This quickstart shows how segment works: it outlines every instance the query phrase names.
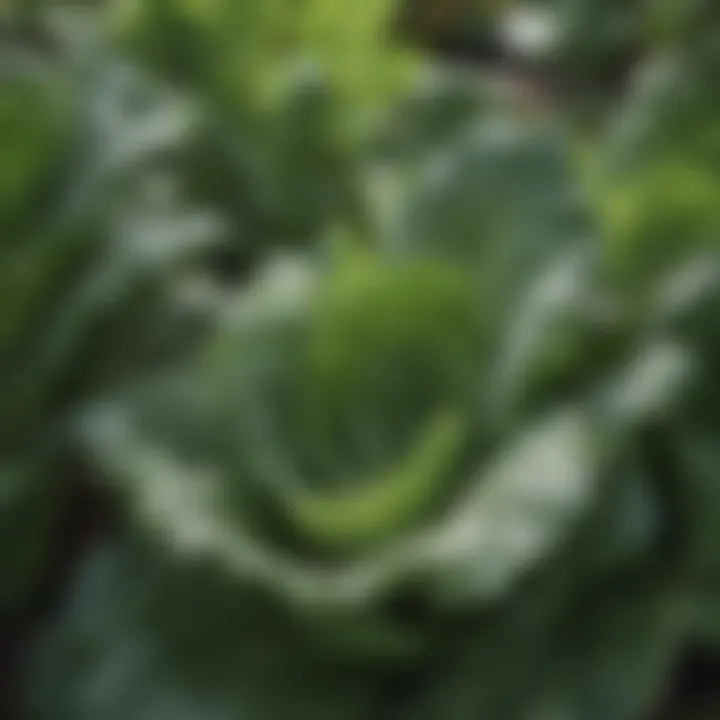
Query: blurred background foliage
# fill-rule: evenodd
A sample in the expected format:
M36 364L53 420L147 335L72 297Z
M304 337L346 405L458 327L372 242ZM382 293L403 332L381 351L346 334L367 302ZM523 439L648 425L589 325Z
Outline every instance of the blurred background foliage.
M333 0L6 0L0 10L0 713L9 720L103 720L349 718L536 720L704 720L718 714L720 565L718 514L720 231L720 14L713 0L366 0L349 4Z

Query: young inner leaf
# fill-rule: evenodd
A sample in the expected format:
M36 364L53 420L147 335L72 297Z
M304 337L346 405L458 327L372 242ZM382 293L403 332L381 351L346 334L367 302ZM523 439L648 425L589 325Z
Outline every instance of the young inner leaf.
M303 491L294 496L288 508L293 520L308 537L319 543L339 549L355 549L382 539L415 521L441 490L458 456L465 437L465 430L458 414L443 411L432 418L404 458L375 479L345 485L358 489L345 495L332 497Z

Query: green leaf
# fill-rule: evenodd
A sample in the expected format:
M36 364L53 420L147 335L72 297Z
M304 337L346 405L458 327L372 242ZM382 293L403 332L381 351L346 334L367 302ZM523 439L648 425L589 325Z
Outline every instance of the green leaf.
M716 249L720 218L714 198L718 177L717 95L714 90L720 55L717 38L702 31L694 41L651 58L642 65L631 93L614 117L603 145L605 175L600 193L607 233L607 251L610 264L620 276L641 287L695 252Z
M430 423L406 458L369 482L359 482L360 490L335 497L304 492L287 499L287 510L294 523L309 537L331 547L352 547L378 541L402 528L427 508L439 491L458 455L464 436L460 420L452 414L441 414Z
M679 462L677 486L680 503L678 509L683 524L684 548L687 568L690 573L712 576L720 570L720 552L717 519L720 508L720 457L714 435L696 430L684 431L677 429L675 435Z
M575 178L567 144L560 133L527 127L504 120L488 119L479 123L431 159L408 195L391 242L403 253L420 253L473 264L478 273L478 281L497 292L497 308L509 307L519 287L550 259L569 248L579 248L594 232Z
M27 698L31 719L117 720L130 717L152 720L169 718L275 720L281 716L312 720L368 717L377 688L373 688L373 674L326 659L310 633L292 622L280 607L221 574L200 570L182 563L171 566L159 564L146 547L128 550L109 548L94 552L71 587L61 612L37 645L28 665Z
M506 592L517 579L556 552L592 505L595 497L602 440L591 420L580 412L566 410L543 418L511 442L471 484L467 496L461 497L453 511L411 550L431 566L431 592L444 601L462 601L493 598Z
M57 522L58 510L64 500L62 488L47 482L38 467L33 467L29 461L24 464L18 463L11 465L7 462L0 467L0 560L3 570L3 576L0 588L0 619L4 620L5 613L16 610L21 604L37 587L38 580L49 568L52 543L51 539Z
M525 699L525 710L518 716L528 720L543 720L553 718L568 720L615 718L619 720L633 720L652 710L669 678L680 642L688 626L681 594L676 589L650 583L646 588L634 583L628 588L609 588L607 592L593 597L588 606L578 608L561 636L560 645L545 649L551 659L537 691Z
M672 669L672 663L687 625L684 604L674 590L643 571L632 571L629 577L612 575L587 593L573 599L543 588L513 597L476 626L464 626L464 633L448 634L442 651L399 716L404 720L463 720L480 717L531 720L581 720L585 718L634 720L652 709Z

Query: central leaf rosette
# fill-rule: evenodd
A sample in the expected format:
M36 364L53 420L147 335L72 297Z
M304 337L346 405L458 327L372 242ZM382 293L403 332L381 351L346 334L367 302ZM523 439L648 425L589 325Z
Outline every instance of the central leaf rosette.
M482 596L494 593L559 542L593 495L597 455L590 414L576 407L541 411L536 422L521 422L505 442L506 428L497 411L496 373L502 336L493 320L493 307L470 272L460 265L420 259L398 260L352 250L322 266L290 261L271 266L237 302L193 366L140 390L135 398L111 405L90 425L100 459L131 493L138 509L165 543L213 559L242 577L305 604L359 605L410 583L423 585L433 596Z
M219 406L228 415L229 449L235 446L238 464L251 486L265 494L302 538L319 549L353 551L373 545L415 524L438 504L446 500L470 443L475 378L482 361L482 326L478 294L467 277L453 268L419 263L409 267L387 267L367 257L344 263L310 290L290 312L271 319L256 316L221 340L211 359Z

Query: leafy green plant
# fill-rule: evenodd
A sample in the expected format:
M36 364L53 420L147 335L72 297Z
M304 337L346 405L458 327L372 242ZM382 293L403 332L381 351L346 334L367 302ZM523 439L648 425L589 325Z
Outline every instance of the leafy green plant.
M373 0L349 9L324 0L192 3L181 0L160 0L140 4L109 19L109 31L118 43L152 71L184 88L190 98L200 103L204 118L195 142L188 147L188 175L198 198L219 208L232 222L236 263L251 268L278 247L311 246L318 234L340 220L361 226L368 222L363 173L367 159L365 150L374 133L374 124L412 78L416 61L390 43L384 31L395 4L386 0Z
M2 82L2 131L2 265L0 269L0 384L3 400L0 416L0 462L2 482L2 546L8 570L2 590L0 605L11 602L25 582L27 566L36 567L50 543L47 537L70 482L63 471L50 472L65 441L67 424L80 401L120 381L171 347L180 347L177 334L180 321L163 278L170 269L178 270L218 233L210 218L146 196L152 180L151 163L177 141L181 125L151 125L159 114L180 110L162 105L150 90L151 103L139 117L128 110L129 99L148 91L133 73L112 65L81 81L81 70L65 64L52 69L43 63L23 67ZM165 318L165 339L156 331L159 318ZM162 229L172 237L163 246ZM186 321L184 333L190 333L193 324Z
M679 521L654 463L666 408L684 396L690 357L673 338L643 318L612 318L600 310L612 296L574 222L557 225L557 214L547 213L500 256L491 236L453 230L448 237L465 237L463 250L400 234L373 251L345 241L324 259L295 259L271 265L229 305L227 317L193 361L90 414L88 436L96 461L128 504L129 538L92 560L33 674L37 717L110 718L118 709L154 718L176 706L192 717L283 717L532 718L561 711L568 717L636 718L652 702L684 637L694 627L695 589L673 557L665 557L667 537ZM467 163L490 153L494 163L511 165L519 197L547 173L524 175L535 159L553 157L556 141L519 130L499 148L485 145L485 134L474 131L458 145L474 144L475 154L453 153L441 183L416 189L439 228L446 217L443 193L468 172ZM554 190L571 219L579 217L570 200L573 176L561 162ZM130 665L128 677L113 674L121 658ZM407 195L397 207L398 219L413 205ZM535 256L529 251L545 236L549 241Z
M529 116L473 75L434 69L385 41L392 2L373 0L350 7L330 0L155 0L141 3L94 3L88 34L80 35L64 3L53 4L68 34L48 63L21 54L0 95L0 556L0 613L18 606L44 570L65 495L79 480L106 496L119 525L86 546L78 573L63 579L64 603L51 608L24 655L23 708L29 720L247 720L371 718L410 720L639 720L657 701L687 638L718 643L717 452L718 272L713 78L718 54L711 31L689 40L689 23L660 38L668 64L641 78L634 94L605 111L580 139L573 108ZM614 3L558 4L570 17L557 60L589 74L638 23L615 28L628 9ZM37 6L25 21L47 17Z

